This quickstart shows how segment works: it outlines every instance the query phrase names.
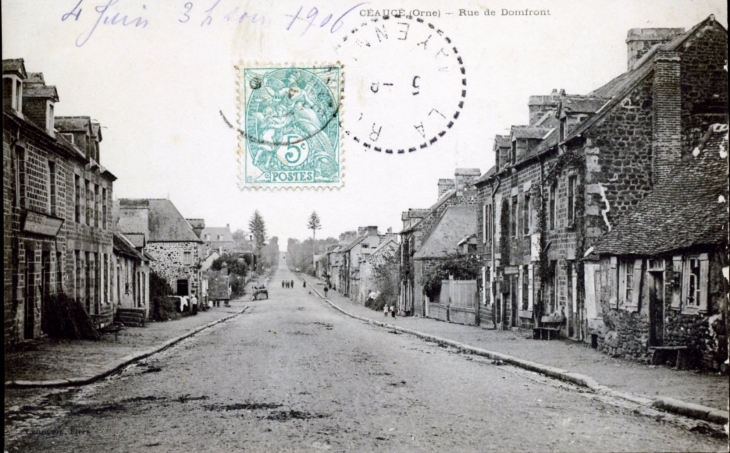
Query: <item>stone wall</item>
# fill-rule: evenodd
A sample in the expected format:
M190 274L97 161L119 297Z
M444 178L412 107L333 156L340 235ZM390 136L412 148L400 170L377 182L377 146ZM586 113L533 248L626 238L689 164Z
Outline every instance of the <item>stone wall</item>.
M683 312L682 306L672 306L672 294L680 290L672 283L677 280L672 264L672 256L666 256L664 278L665 285L664 296L662 340L661 346L688 346L690 365L707 369L720 369L727 358L727 321L724 317L727 313L726 297L728 289L727 281L722 274L722 268L728 264L725 253L716 253L710 255L708 308L706 312L694 313ZM611 287L619 284L609 275L617 269L612 269L608 256L601 260L600 271L600 287L596 289L599 296L599 312L602 316L604 325L603 330L598 332L598 346L600 350L612 356L648 362L651 358L651 323L649 309L649 291L646 271L642 275L640 306L635 310L627 309L620 304L610 304L618 289Z
M174 291L177 289L177 280L188 280L189 284L188 288L190 292L195 291L198 293L199 283L198 271L196 265L199 261L198 251L199 251L198 243L194 242L149 242L145 249L155 260L150 263L151 270L167 281ZM185 252L189 252L191 257L190 264L185 264Z

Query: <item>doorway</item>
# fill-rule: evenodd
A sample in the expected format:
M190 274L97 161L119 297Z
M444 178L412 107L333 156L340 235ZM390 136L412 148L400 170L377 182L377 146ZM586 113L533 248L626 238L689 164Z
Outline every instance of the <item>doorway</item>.
M189 293L189 289L188 280L186 279L180 279L178 280L177 281L177 295L180 296L187 296Z
M663 346L664 316L664 275L663 271L649 271L649 288L650 292L649 303L650 329L650 346Z
M35 310L34 301L35 297L34 284L34 264L35 252L32 250L26 250L25 263L25 270L24 279L25 283L24 306L24 339L30 339L34 337L34 324Z

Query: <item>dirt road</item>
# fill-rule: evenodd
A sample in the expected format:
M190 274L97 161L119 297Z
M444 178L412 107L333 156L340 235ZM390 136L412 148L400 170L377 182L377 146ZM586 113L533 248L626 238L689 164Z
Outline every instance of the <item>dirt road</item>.
M726 451L726 442L681 419L597 397L581 389L505 365L456 353L446 348L345 317L309 293L289 271L281 269L269 284L270 300L251 302L251 311L200 334L109 379L82 389L43 391L6 391L6 452L90 452L363 451L434 452L495 451ZM281 289L280 280L296 280L294 289Z

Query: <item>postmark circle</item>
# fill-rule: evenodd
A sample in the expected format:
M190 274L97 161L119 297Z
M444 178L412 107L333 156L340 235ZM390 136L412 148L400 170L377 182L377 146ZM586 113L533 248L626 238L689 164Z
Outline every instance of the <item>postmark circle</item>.
M347 69L346 99L358 99L354 106L349 107L345 135L364 149L391 154L404 154L430 147L445 135L456 123L464 106L467 90L466 70L463 59L452 39L442 29L422 18L409 16L384 16L366 21L351 30L335 48Z

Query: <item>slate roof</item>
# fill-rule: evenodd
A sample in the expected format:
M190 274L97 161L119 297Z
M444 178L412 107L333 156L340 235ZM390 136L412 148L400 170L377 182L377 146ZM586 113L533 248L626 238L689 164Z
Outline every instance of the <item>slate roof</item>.
M496 135L495 138L495 146L499 148L511 147L510 146L510 137L506 135Z
M126 237L120 233L116 232L113 235L113 248L116 253L120 254L125 255L134 259L141 260L145 260L145 258Z
M551 128L547 127L525 126L512 126L510 140L521 139L541 139L549 132Z
M610 99L604 97L584 96L566 96L560 100L560 107L561 117L567 114L578 113L585 113L592 114L600 110Z
M231 231L228 227L204 227L201 233L201 237L204 241L209 242L234 242ZM210 239L204 239L206 234L210 234ZM223 236L223 239L218 239L219 234Z
M356 238L348 244L342 247L341 252L346 252L351 250L357 245L363 241L364 239L368 237L368 235L362 235Z
M417 222L411 226L401 231L400 234L408 233L417 229L432 212L445 203L453 196L456 194L456 189L452 189L445 192L440 199L425 211L429 212L424 216Z
M119 199L119 215L117 227L122 233L126 231L135 233L144 232L147 236L148 242L203 242L195 234L190 225L180 213L171 201L166 199Z
M475 185L483 182L488 180L495 174L496 174L497 170L496 166L492 166L487 172L478 179L475 181Z
M93 133L91 125L91 118L87 116L56 116L54 119L55 128L59 130L60 132L87 131L91 134Z
M372 251L371 256L375 255L385 248L391 243L395 244L397 247L398 243L395 239L391 238L388 238L385 240L377 247Z
M45 85L42 73L31 73L23 85L23 97L40 98L48 98L58 102L59 98L57 90L55 86L51 86Z
M637 207L629 214L621 219L620 223L594 246L594 253L600 254L653 256L697 246L727 244L728 226L728 125L715 125L710 128L701 145L674 166L671 178L657 185L649 195L638 203Z
M474 206L469 205L463 206L451 206L446 209L436 225L418 250L414 255L414 259L442 258L456 251L459 243L464 237L475 232L477 227L476 223L477 219Z
M654 66L654 57L660 49L671 51L677 51L691 37L706 25L711 23L716 24L714 16L710 16L693 27L688 31L667 43L654 46L636 63L632 69L618 76L605 85L588 94L594 97L612 98L597 113L585 121L565 138L566 142L582 134L595 124L643 80L652 73Z
M14 72L19 74L22 78L26 78L26 72L24 64L24 60L22 58L18 59L2 59L2 69L3 73L10 73Z

